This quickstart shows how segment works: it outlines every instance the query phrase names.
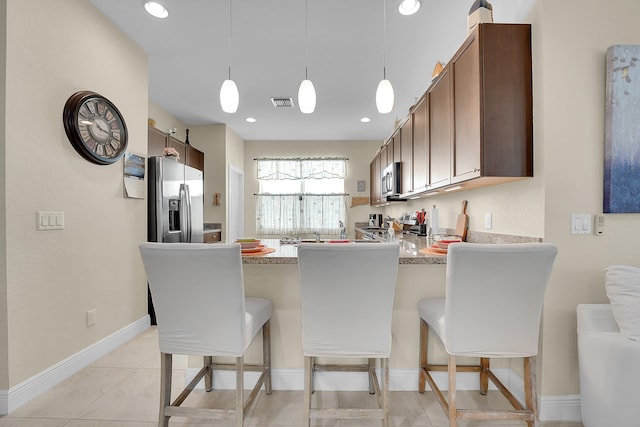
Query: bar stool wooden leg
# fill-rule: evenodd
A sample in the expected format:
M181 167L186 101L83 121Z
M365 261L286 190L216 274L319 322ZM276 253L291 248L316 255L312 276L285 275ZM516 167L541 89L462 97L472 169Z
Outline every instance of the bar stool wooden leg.
M309 427L310 425L311 396L313 387L312 383L313 371L313 358L305 355L304 366L304 409L305 425Z
M419 386L418 390L422 395L425 391L426 375L427 358L428 342L428 325L424 320L420 319L420 332L419 355Z
M267 372L265 380L265 390L267 395L270 395L272 392L271 357L271 348L270 341L271 343L270 332L270 319L262 326L263 340L263 364Z
M381 358L381 369L383 372L383 380L384 382L382 388L382 408L383 412L382 427L389 427L389 402L390 398L389 385L390 376L389 378L389 358Z
M159 420L158 425L164 427L168 427L170 417L165 415L165 408L171 405L171 396L172 374L172 355L167 353L161 353L161 387L160 394L161 398L160 403Z
M480 392L482 395L486 395L488 390L488 386L489 380L488 372L490 368L490 358L481 358L480 361Z
M375 394L374 376L376 367L376 362L375 358L369 358L368 361L368 368L369 390L369 394L371 395Z
M204 365L209 368L208 369L204 379L205 379L205 390L206 392L210 392L213 388L213 374L212 363L213 359L212 356L204 356Z
M244 386L243 382L244 378L244 366L243 357L236 357L236 399L235 403L236 419L236 427L243 427L244 411Z
M536 357L534 356L524 358L524 371L525 393L525 402L526 408L532 412L533 419L527 422L528 427L539 427L539 418L538 407L537 390Z
M448 362L448 405L449 427L457 427L457 418L456 395L456 357L452 355L449 355Z

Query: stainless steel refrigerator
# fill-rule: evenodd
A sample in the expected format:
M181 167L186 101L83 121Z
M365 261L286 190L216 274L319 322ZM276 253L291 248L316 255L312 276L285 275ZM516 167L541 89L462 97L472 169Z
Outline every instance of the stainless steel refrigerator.
M178 162L172 157L150 157L148 163L149 168L148 193L148 241L157 242L178 242L203 243L203 175L201 171Z
M176 242L203 243L203 175L202 171L177 162L175 158L165 157L149 157L148 165L148 241L155 242ZM156 324L155 312L150 292L148 289L148 311L152 325Z

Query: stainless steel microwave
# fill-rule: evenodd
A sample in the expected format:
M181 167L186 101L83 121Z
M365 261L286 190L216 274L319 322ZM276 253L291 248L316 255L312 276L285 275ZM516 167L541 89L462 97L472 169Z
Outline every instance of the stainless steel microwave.
M381 192L383 197L398 197L401 193L401 184L402 180L401 169L401 162L394 162L387 166L383 171L381 179Z

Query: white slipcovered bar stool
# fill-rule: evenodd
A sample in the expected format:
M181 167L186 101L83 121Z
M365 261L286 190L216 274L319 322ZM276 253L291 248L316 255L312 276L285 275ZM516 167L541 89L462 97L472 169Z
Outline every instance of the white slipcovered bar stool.
M419 392L424 393L427 381L449 419L449 427L457 427L457 419L497 420L517 419L526 421L528 426L539 426L535 357L538 352L539 329L544 296L557 250L554 244L543 243L521 244L489 244L455 243L448 247L446 274L446 298L422 299L418 305L420 319ZM480 393L486 395L489 378L513 406L514 410L486 410L458 409L456 402L456 372L478 372L480 377ZM490 369L490 358L520 358L524 358L525 407L519 402ZM431 365L427 359L427 344L429 327L443 343L448 356L448 365ZM431 375L431 371L448 371L448 400L444 396ZM480 365L456 366L456 356L480 357Z
M305 424L309 426L312 418L371 418L381 420L383 426L388 426L389 404L389 370L388 361L390 356L392 315L399 258L399 245L395 243L308 243L298 245L298 261L301 301L305 379L304 386ZM343 408L311 409L311 397L313 390L313 375L316 370L354 371L367 372L369 379L369 392L377 394L379 409ZM316 363L318 357L368 359L366 364L332 365ZM377 379L376 359L380 359L382 382Z
M234 419L236 426L241 427L247 412L264 384L267 395L271 393L270 319L272 308L272 301L261 298L245 298L240 244L154 243L142 243L140 249L156 313L161 361L161 382L159 426L168 426L170 416L216 419ZM180 406L204 376L206 391L213 389L213 372L217 369L236 369L236 389L235 410L184 407ZM171 403L172 354L204 356L204 366L176 399ZM244 356L248 346L262 329L263 338L263 365L244 365ZM260 376L245 403L244 392L244 371L261 371ZM213 356L235 356L235 364L213 364Z

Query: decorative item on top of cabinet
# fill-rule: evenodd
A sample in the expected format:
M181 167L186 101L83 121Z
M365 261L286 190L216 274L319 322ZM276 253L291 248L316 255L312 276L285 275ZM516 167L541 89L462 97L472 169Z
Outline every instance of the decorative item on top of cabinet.
M471 7L468 16L467 20L468 24L468 35L472 32L478 24L483 23L493 23L493 9L491 4L485 0L476 0Z
M154 127L148 126L148 156L162 156L165 147L170 147L176 150L179 154L179 162L195 168L204 171L204 153L198 150L185 142L180 141L172 136ZM188 139L188 129L187 131L187 141Z

